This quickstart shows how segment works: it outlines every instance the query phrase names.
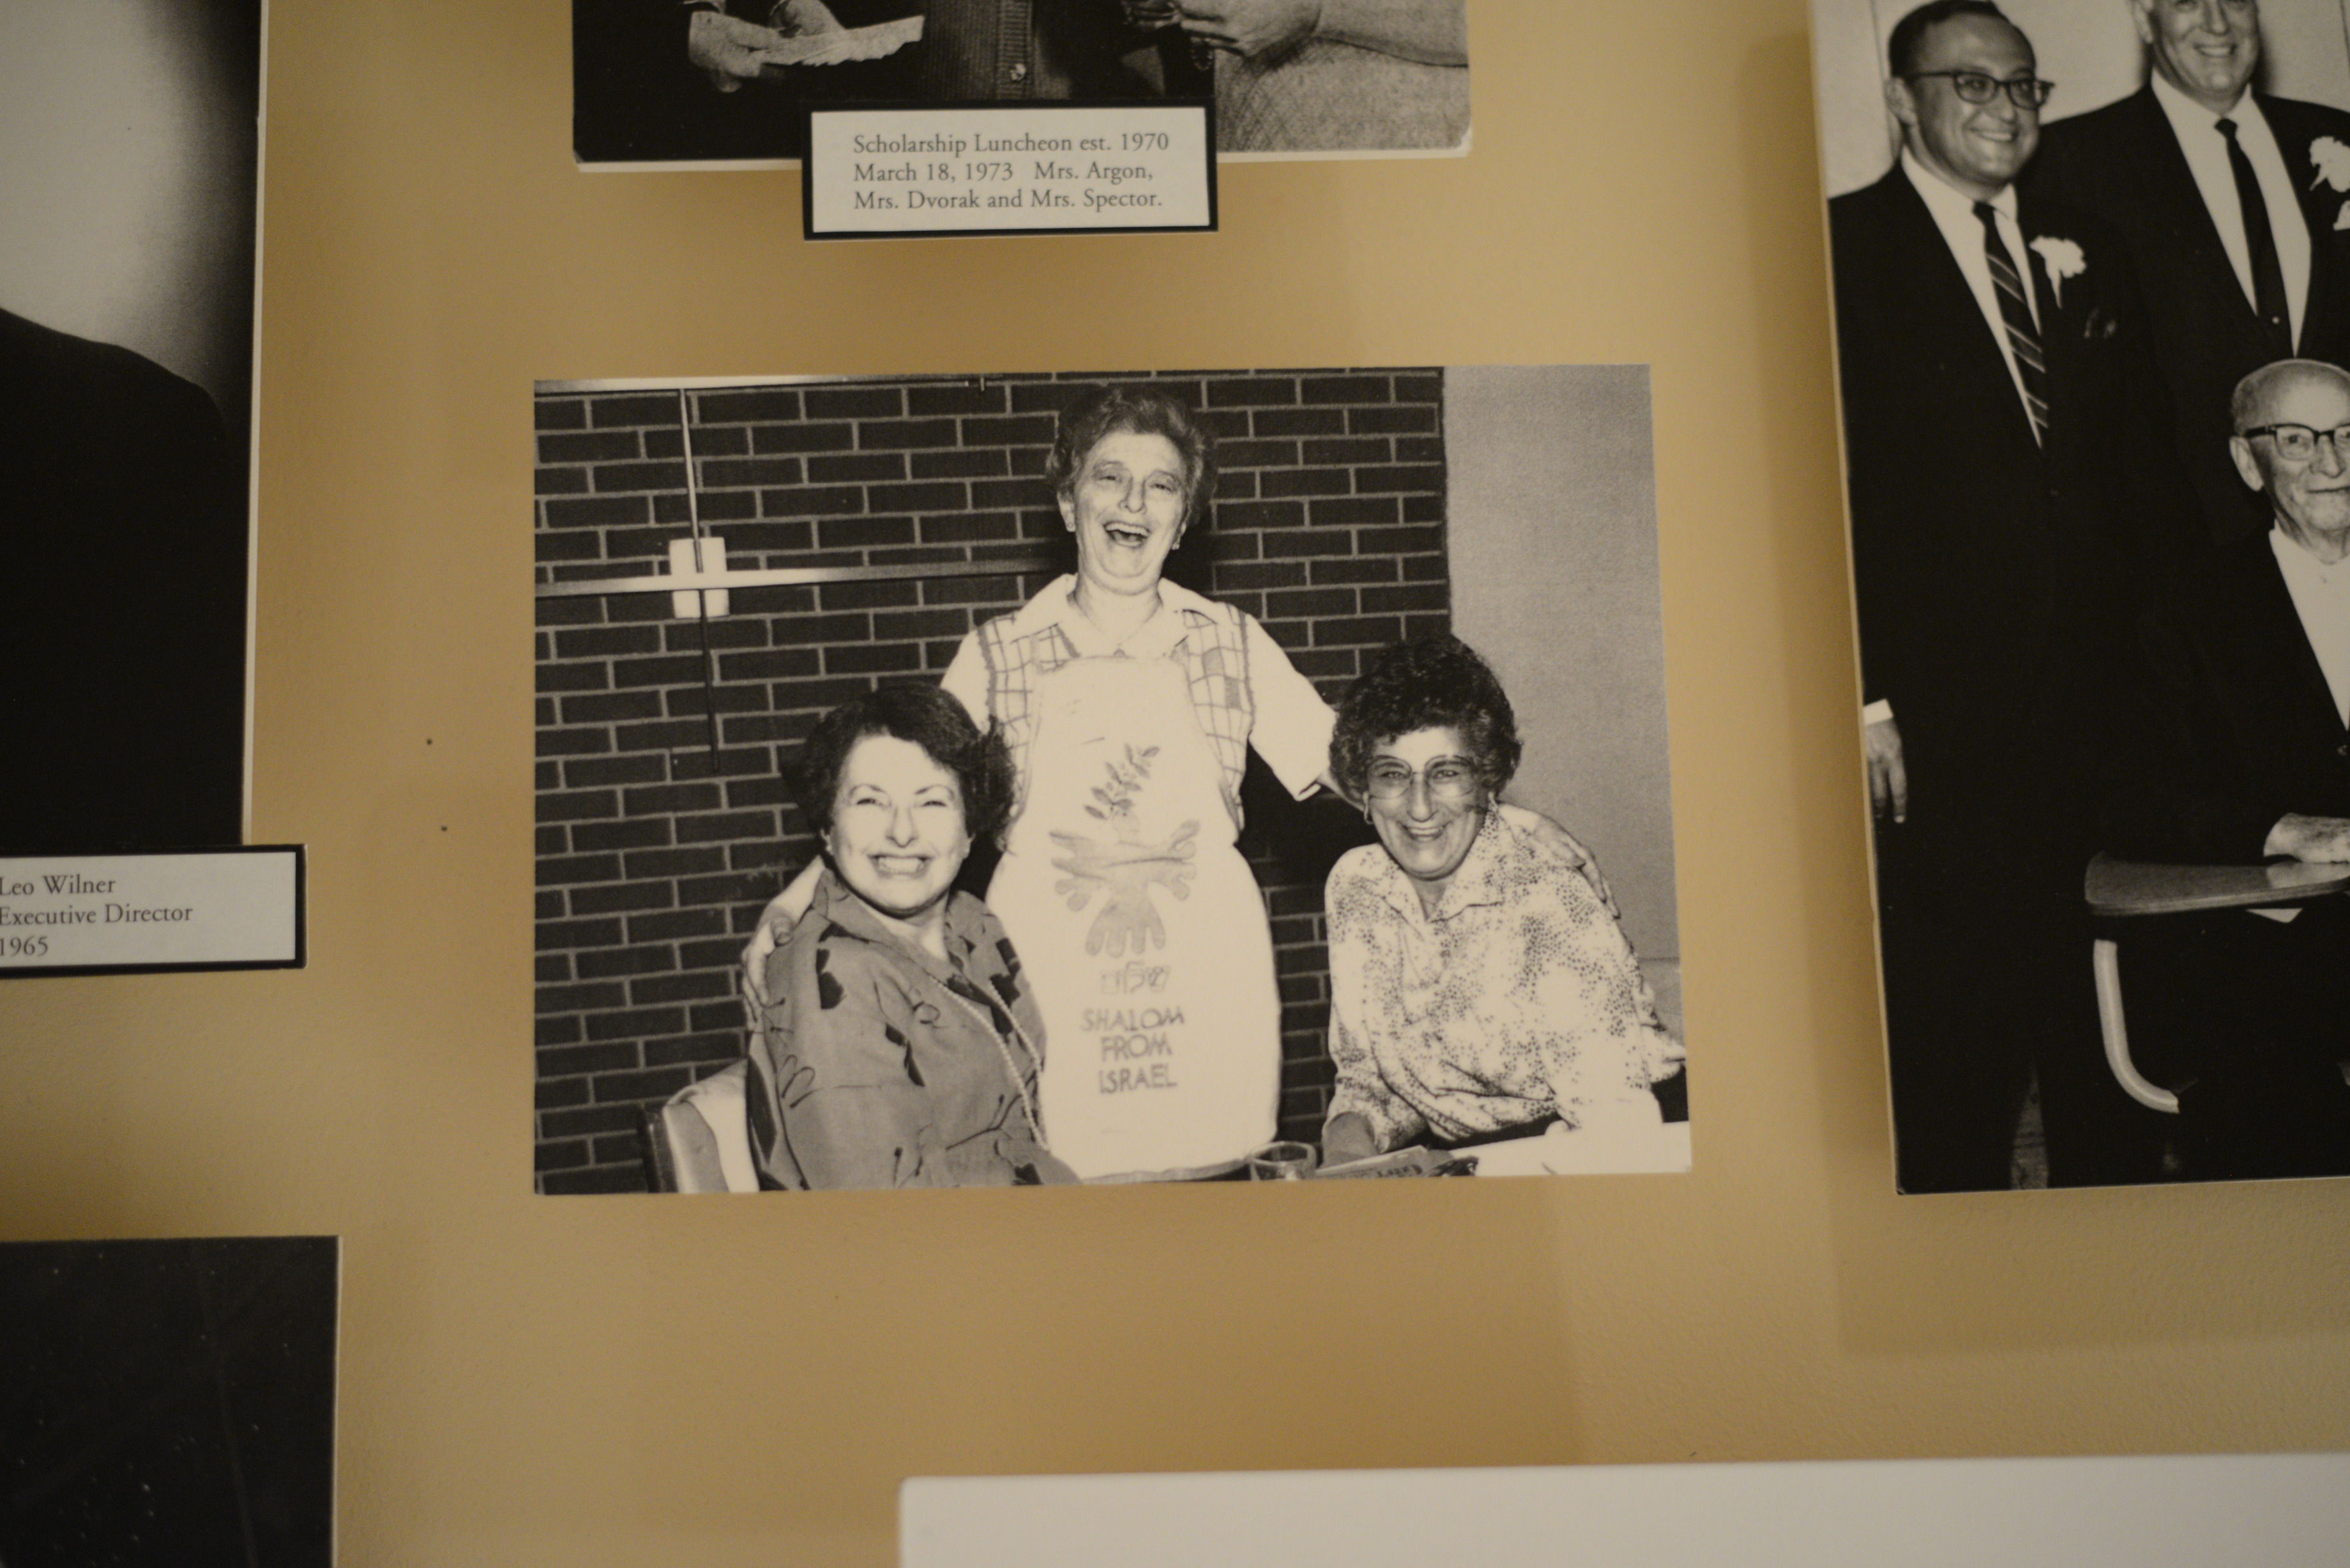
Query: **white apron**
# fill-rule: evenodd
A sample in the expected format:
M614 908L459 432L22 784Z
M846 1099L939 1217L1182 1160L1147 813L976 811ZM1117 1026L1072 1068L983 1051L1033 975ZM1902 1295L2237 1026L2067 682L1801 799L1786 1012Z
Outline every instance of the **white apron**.
M1233 1162L1274 1137L1280 1066L1279 1007L1266 916L1254 876L1237 851L1217 760L1194 715L1181 663L1169 659L1080 658L1038 678L1025 802L987 894L1029 977L1046 1027L1040 1110L1051 1150L1083 1177L1191 1169Z

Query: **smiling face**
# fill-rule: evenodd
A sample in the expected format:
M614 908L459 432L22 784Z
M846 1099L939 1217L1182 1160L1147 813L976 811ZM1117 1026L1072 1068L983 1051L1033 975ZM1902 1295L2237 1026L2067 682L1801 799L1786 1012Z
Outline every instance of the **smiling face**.
M2040 111L2018 106L2005 90L1996 91L1986 104L1964 102L1950 76L1923 74L1961 70L1980 73L2002 83L2034 78L2037 65L2031 46L2019 30L1998 18L1963 14L1929 26L1918 50L1917 76L1889 81L1887 89L1888 106L1903 126L1906 147L1927 168L1974 201L1989 201L2016 178L2037 148Z
M2135 0L2134 13L2138 34L2148 47L2152 67L2163 78L2217 115L2234 109L2260 61L2258 0Z
M2324 560L2338 560L2350 545L2350 457L2333 441L2320 440L2310 456L2297 461L2283 454L2273 435L2238 436L2230 441L2231 454L2245 483L2270 495L2280 527ZM2293 422L2324 433L2350 426L2350 377L2330 366L2299 362L2273 368L2238 422L2240 429Z
M1128 595L1156 588L1168 554L1180 541L1190 500L1186 464L1174 443L1163 436L1123 430L1111 431L1097 442L1072 476L1069 492L1059 499L1062 516L1077 541L1080 578L1095 588Z
M835 868L854 892L882 914L918 926L942 915L944 899L971 847L957 777L915 742L876 733L857 741L842 765L825 844Z
M1432 903L1464 861L1482 823L1485 799L1474 763L1458 730L1446 726L1423 729L1382 742L1373 750L1367 771L1371 820L1380 842L1399 867L1419 885L1423 900ZM1470 788L1465 799L1446 799L1437 787L1457 771L1466 774ZM1381 774L1410 776L1401 792L1391 798L1380 798Z

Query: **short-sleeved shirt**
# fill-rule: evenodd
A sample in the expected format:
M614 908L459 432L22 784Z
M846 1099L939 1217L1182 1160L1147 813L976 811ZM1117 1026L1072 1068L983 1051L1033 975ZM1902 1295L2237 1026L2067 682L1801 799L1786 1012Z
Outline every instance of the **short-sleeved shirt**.
M1038 1141L1032 1116L1043 1041L1042 1023L1009 940L985 904L965 893L951 894L945 913L946 965L898 940L827 866L807 910L768 960L765 978L770 1002L751 1051L750 1129L765 1185L799 1189L1026 1184L1075 1179Z
M1333 991L1329 1044L1338 1078L1329 1115L1355 1112L1367 1118L1381 1148L1392 1148L1429 1135L1451 1142L1541 1120L1555 1112L1568 1126L1580 1126L1587 1107L1636 1099L1683 1061L1683 1049L1665 1031L1633 951L1607 902L1573 863L1492 812L1430 916L1413 881L1377 843L1352 850L1333 867L1326 890Z
M1253 747L1293 795L1304 799L1326 768L1335 715L1255 618L1171 583L1160 583L1160 610L1122 644L1114 644L1078 610L1072 597L1077 579L1072 574L1055 580L1020 609L965 637L941 683L984 727L995 721L1007 722L1024 802L1027 763L1024 736L998 700L1007 687L1033 681L1038 671L1075 658L1110 657L1179 659L1191 666L1193 710L1226 765L1228 803L1237 818L1238 779L1246 749ZM1222 680L1209 676L1229 649L1236 651L1239 669ZM988 633L1008 656L992 660L982 643Z

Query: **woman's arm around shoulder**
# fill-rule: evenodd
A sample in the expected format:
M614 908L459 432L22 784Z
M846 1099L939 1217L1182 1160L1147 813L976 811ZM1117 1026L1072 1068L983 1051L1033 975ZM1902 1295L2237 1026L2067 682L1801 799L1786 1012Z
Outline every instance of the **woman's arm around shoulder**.
M1504 802L1495 807L1503 826L1533 850L1555 861L1560 868L1579 874L1619 925L1623 918L1593 853L1557 823L1528 808Z
M1253 717L1250 742L1285 788L1301 800L1319 787L1341 794L1329 771L1329 745L1336 716L1310 681L1296 670L1286 653L1253 617L1241 614Z

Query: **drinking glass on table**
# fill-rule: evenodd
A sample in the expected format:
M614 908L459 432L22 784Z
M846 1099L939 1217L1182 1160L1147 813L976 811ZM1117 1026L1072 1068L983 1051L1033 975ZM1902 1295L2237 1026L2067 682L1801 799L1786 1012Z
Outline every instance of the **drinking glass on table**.
M1311 1174L1316 1162L1316 1152L1311 1145L1292 1141L1277 1141L1268 1145L1248 1158L1250 1179L1263 1181L1302 1180Z

